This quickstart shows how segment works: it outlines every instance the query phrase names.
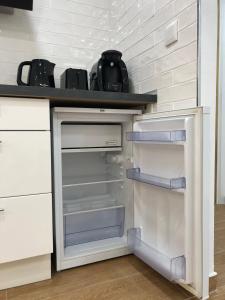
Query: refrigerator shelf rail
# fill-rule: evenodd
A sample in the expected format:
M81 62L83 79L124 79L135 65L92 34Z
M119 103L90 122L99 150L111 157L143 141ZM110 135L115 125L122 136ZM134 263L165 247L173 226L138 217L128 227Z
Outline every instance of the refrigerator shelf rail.
M97 152L120 152L124 149L121 147L100 147L96 148L73 148L61 149L61 153L63 154L80 153Z
M116 177L105 174L101 175L88 176L72 177L63 177L63 186L62 184L63 189L64 189L77 186L91 185L107 183L115 183L119 182L123 183L124 179L122 178L116 178Z
M186 130L175 130L171 131L156 131L136 132L138 131L131 132L127 132L127 139L128 141L147 142L151 142L170 143L182 142L186 141Z
M168 179L170 178L165 178L151 175L149 174L141 173L140 168L130 168L132 169L127 169L127 178L130 179L140 182L148 184L155 186L172 190L185 189L186 187L186 178L184 177L174 178Z
M177 282L181 280L185 280L186 276L186 261L184 256L173 257L169 257L164 254L156 249L147 244L141 240L141 228L133 228L128 230L128 246L133 253L160 274L167 279L171 281L175 281Z
M73 199L68 199L68 198L63 200L63 212L64 216L68 215L82 211L87 211L100 209L104 209L112 207L120 206L116 198L109 194L101 194L99 195L93 195L89 197L84 197Z

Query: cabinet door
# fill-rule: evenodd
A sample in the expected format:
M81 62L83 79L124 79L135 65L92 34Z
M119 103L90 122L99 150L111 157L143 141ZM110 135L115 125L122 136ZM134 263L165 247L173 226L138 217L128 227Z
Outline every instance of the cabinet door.
M41 195L36 195L19 197L3 198L0 199L0 239L1 243L0 252L0 263L4 263L50 253L52 252L52 203L51 194L45 194Z
M32 194L47 193L51 192L51 165L50 142L50 132L45 131L41 132L35 131L0 131L0 186L0 197L8 197Z
M49 101L44 99L41 100L35 99L7 98L1 97L0 106L0 130L50 130L50 120L49 105Z
M134 228L129 231L128 236L129 245L137 256L138 256L169 280L193 286L197 295L201 296L203 275L201 271L203 254L202 243L202 145L202 114L201 109L155 115L136 119L133 128L133 132L127 134L129 140L133 141L134 168L127 171L127 177L134 180Z

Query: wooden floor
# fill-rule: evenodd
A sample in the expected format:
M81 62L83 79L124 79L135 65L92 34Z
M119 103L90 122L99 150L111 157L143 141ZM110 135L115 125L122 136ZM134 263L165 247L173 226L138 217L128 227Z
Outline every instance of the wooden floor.
M131 255L124 257L69 270L55 274L51 280L16 288L11 289L0 292L0 300L94 300L185 300L196 299L178 286L170 283L135 257ZM216 250L215 257L216 271L219 273L218 278L218 288L209 299L212 300L225 300L225 206L216 207Z
M216 206L215 215L215 271L218 273L217 288L216 292L211 295L210 300L225 300L225 205L218 205Z

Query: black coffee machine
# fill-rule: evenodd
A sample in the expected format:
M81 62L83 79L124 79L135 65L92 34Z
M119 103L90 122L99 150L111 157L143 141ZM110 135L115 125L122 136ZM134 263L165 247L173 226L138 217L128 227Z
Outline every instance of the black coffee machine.
M118 51L114 50L109 50L102 53L100 60L93 66L90 75L90 89L93 90L113 92L125 92L125 93L129 92L129 81L127 69L125 64L121 58L122 57L122 53Z

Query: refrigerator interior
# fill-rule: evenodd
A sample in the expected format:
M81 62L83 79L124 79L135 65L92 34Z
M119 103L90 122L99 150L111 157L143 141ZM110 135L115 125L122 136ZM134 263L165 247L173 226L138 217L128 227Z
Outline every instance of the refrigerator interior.
M107 148L79 149L78 151L74 149L62 149L62 191L63 213L64 257L67 258L94 253L97 251L123 247L127 247L127 232L129 228L133 227L133 211L132 182L126 178L126 165L130 158L131 145L123 140L123 147L113 148Z

